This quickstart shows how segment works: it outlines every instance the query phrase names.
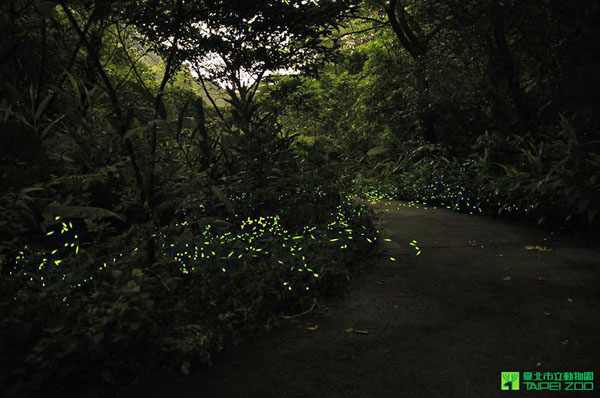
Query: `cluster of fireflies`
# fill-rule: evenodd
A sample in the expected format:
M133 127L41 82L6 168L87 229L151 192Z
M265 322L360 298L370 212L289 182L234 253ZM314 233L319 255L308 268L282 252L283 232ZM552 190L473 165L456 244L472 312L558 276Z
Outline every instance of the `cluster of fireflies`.
M415 240L413 240L410 242L410 246L411 246L415 249L416 253L416 257L417 256L421 254L421 251L417 244L419 243Z
M395 200L399 199L408 200L407 205L413 207L421 207L444 208L473 215L493 212L499 214L503 213L510 214L531 214L539 208L539 203L531 200L524 200L517 203L508 204L494 201L491 195L485 199L475 195L463 185L456 183L451 183L441 180L430 184L416 185L402 191L397 187L386 189L379 187L371 187L362 195L369 203L374 204L383 200Z
M209 265L218 265L218 271L225 279L233 276L241 267L243 261L248 262L267 260L277 264L283 271L282 289L289 291L312 291L319 283L325 264L320 264L314 255L320 251L310 250L317 245L326 245L336 250L346 250L352 245L375 245L378 232L363 225L356 226L356 221L366 209L366 205L352 203L348 197L332 211L328 222L321 227L307 225L295 231L287 231L278 215L239 219L233 227L222 233L211 225L206 225L198 232L196 220L191 218L185 219L156 231L153 236L158 243L159 255L172 264L185 276ZM54 224L47 233L48 244L57 247L50 250L31 250L27 245L16 254L10 274L37 285L41 288L47 288L60 281L69 284L71 289L80 288L93 280L97 273L115 268L126 257L139 255L138 249L134 248L111 258L99 262L87 277L75 277L69 271L77 267L85 250L80 250L80 239L72 223L57 216ZM194 236L193 241L182 240L180 236ZM192 228L193 234L182 234L186 228ZM245 195L241 195L233 200L243 199ZM326 195L319 190L317 196ZM62 301L66 302L69 297L65 296Z

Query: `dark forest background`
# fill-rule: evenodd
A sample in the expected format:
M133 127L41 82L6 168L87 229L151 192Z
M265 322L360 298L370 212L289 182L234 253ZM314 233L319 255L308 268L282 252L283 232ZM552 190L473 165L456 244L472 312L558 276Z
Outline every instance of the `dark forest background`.
M4 0L0 6L0 385L8 396L84 395L74 386L88 384L87 397L103 396L156 367L174 367L187 374L190 369L209 365L214 354L256 332L276 326L280 319L309 309L319 297L340 291L361 262L378 254L374 216L365 201L394 198L471 213L515 218L575 234L590 243L598 239L600 211L599 3L581 0L426 0L418 1L182 0L72 1Z

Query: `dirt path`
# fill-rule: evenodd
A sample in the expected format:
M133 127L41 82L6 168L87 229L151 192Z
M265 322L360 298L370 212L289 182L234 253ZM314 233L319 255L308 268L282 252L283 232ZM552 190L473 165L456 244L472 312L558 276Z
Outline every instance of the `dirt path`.
M189 378L181 382L172 381L166 390L159 377L142 390L124 392L123 396L168 397L346 398L423 397L560 397L599 396L600 381L600 252L582 247L572 240L556 237L544 231L513 225L497 220L442 210L409 208L397 202L387 202L376 206L381 217L380 228L392 242L386 243L386 256L374 269L355 280L346 295L274 332L257 337L216 358L214 371L208 383ZM562 372L595 371L596 391L591 394L531 391L500 391L500 371ZM546 252L524 249L525 244L546 246L554 250ZM409 243L415 239L422 252L418 257ZM369 332L364 334L344 332L351 327ZM307 331L305 326L319 324L317 331ZM163 375L171 381L175 375Z

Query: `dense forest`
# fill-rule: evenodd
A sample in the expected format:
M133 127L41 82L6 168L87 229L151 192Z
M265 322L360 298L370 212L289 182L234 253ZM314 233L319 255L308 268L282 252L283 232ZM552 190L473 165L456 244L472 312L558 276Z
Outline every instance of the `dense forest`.
M257 333L277 327L282 320L311 310L323 298L338 294L380 254L383 240L371 205L383 199L529 223L571 235L592 246L600 234L600 50L600 3L581 0L387 0L105 0L2 0L0 8L0 386L7 397L50 396L106 397L153 369L169 366L184 374L209 365L215 355Z

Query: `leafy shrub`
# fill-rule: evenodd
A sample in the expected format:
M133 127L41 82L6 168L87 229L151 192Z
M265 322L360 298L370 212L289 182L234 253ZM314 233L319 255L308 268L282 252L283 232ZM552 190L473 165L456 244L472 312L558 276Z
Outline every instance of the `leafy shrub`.
M342 287L350 275L349 264L368 254L376 235L368 209L347 199L341 201L325 221L289 232L276 216L245 219L213 224L200 212L197 218L190 210L183 221L163 227L156 232L160 255L156 263L148 266L137 247L141 245L143 226L136 226L107 244L111 252L127 246L125 242L131 242L130 248L111 259L99 261L103 254L92 246L82 245L81 251L63 252L64 258L52 257L54 249L21 251L15 263L4 265L11 275L2 275L0 336L2 385L6 386L7 396L29 396L45 390L48 397L54 394L72 395L68 385L90 385L90 392L100 396L116 386L131 383L135 378L157 366L173 364L188 373L191 366L209 364L213 355L228 345L235 344L256 331L277 325L279 315L301 312L314 298ZM68 231L71 221L63 219L59 226L67 231L59 235L70 244L77 235ZM38 267L40 258L46 258L47 266Z
M600 201L600 157L593 150L593 143L582 144L567 119L561 116L560 128L535 135L518 135L502 136L496 133L485 133L474 143L472 154L463 158L447 157L440 145L427 145L401 152L396 161L382 160L364 174L360 174L355 181L363 192L370 196L397 198L425 204L443 206L460 211L479 214L509 215L520 218L526 218L539 223L584 230L592 237L598 233Z

